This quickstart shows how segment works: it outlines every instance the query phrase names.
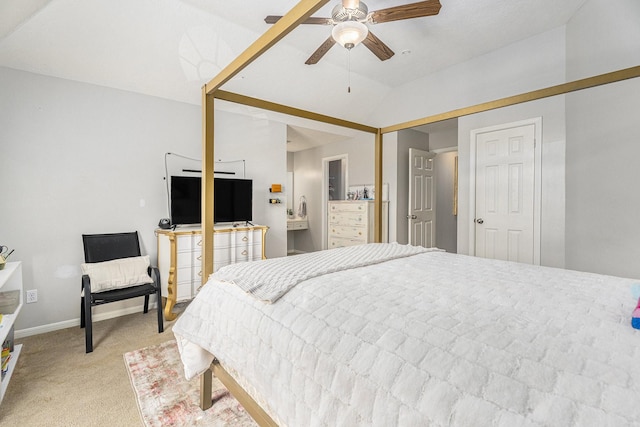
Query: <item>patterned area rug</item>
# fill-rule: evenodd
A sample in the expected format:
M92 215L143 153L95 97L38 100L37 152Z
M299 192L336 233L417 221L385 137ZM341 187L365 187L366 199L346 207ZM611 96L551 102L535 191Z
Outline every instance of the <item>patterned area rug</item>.
M161 344L126 353L124 359L144 424L149 427L172 426L213 426L256 427L255 423L240 404L235 400L218 380L214 377L212 398L214 405L206 411L202 411L199 406L199 378L186 382L175 339Z

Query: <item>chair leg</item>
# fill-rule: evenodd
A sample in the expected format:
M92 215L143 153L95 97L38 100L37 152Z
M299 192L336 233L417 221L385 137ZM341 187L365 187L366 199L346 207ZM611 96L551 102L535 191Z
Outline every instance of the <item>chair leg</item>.
M84 296L81 296L81 310L80 323L80 327L83 328L85 327L85 300Z
M92 323L91 302L91 298L85 297L83 306L84 310L84 315L83 317L85 325L85 333L86 349L86 353L89 353L93 351L92 332Z
M144 313L148 313L149 300L149 296L148 294L144 296Z
M159 288L156 294L157 296L157 305L158 327L158 332L160 333L164 332L163 316L162 303L161 292Z

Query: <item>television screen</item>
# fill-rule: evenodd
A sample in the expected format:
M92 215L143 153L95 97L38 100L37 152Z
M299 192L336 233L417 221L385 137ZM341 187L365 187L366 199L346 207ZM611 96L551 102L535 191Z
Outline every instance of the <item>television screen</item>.
M214 178L214 222L235 222L252 220L252 180L229 178ZM170 186L171 216L171 223L175 225L201 224L201 177L171 176Z
M245 179L225 178L214 178L214 222L252 221L252 180Z
M201 177L171 176L170 191L171 223L177 225L199 224L201 221Z

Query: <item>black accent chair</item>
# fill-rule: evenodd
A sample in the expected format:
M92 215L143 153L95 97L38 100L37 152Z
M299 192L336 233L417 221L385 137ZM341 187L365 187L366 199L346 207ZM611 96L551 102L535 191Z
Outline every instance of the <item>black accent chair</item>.
M158 268L150 266L147 270L154 283L144 284L100 292L92 293L89 275L82 275L81 318L81 328L85 328L86 346L86 353L93 352L92 327L92 318L91 307L99 305L144 296L144 313L148 313L149 296L155 294L157 299L158 333L164 332L161 292L160 277ZM124 233L82 235L84 248L85 263L95 263L124 258L141 256L139 241L137 232L128 232Z

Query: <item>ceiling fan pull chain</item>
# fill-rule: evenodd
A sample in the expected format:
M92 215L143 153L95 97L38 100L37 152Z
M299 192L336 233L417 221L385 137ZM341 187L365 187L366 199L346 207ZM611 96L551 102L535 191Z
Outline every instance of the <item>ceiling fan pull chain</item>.
M350 84L350 71L351 73L350 64L350 55L351 49L349 49L347 50L348 54L348 93L352 92L351 91Z

